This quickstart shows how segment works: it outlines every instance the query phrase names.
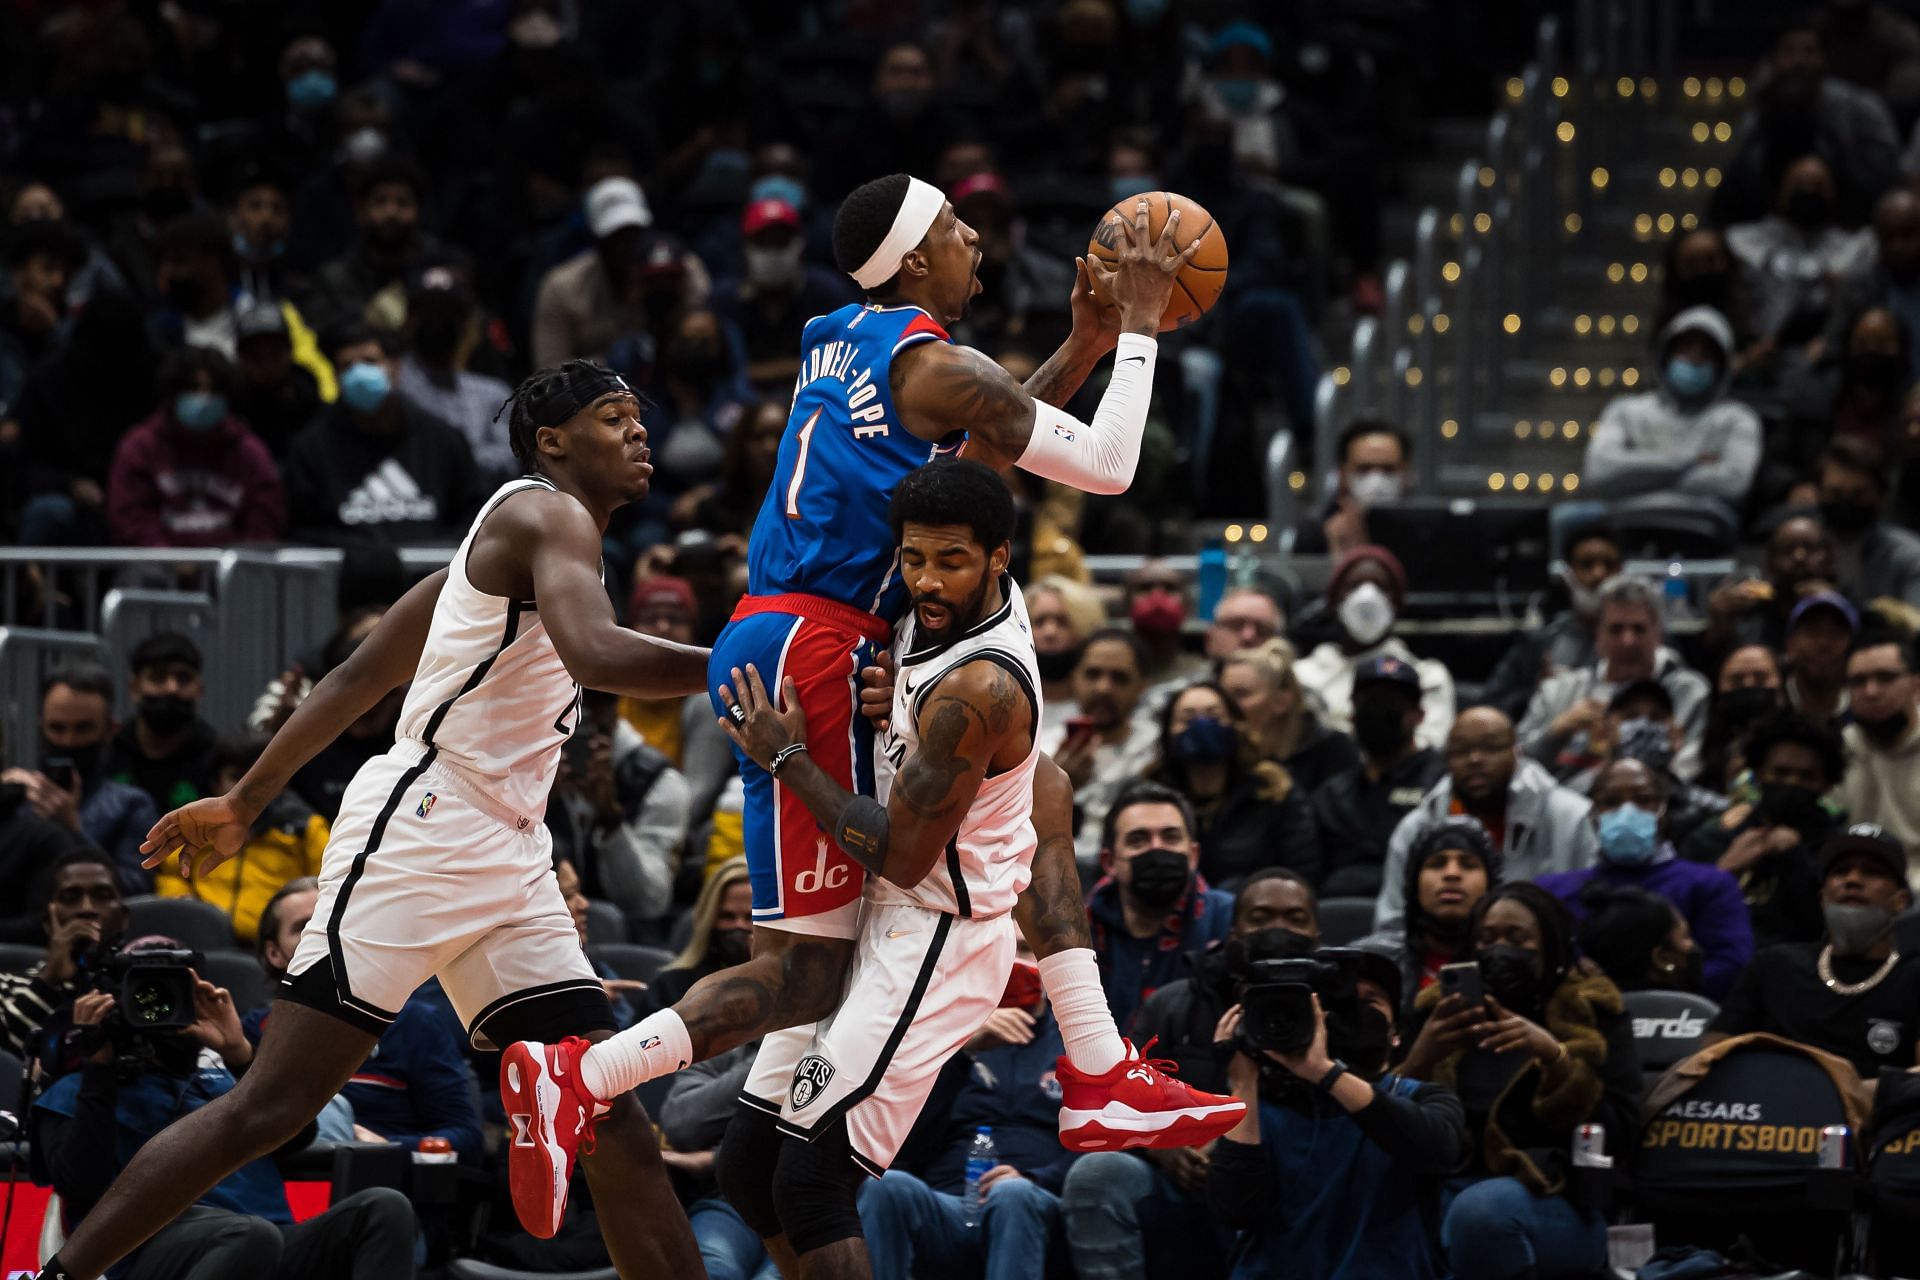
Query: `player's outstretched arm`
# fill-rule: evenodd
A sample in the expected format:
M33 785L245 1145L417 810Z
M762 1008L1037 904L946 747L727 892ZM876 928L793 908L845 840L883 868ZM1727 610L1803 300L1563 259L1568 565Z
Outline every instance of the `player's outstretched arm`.
M1090 929L1075 859L1072 824L1073 790L1066 772L1045 755L1039 760L1034 774L1032 816L1037 842L1030 883L1017 899L1012 912L1030 948L1041 959L1070 949L1091 947Z
M1031 741L1031 707L1004 668L983 660L960 666L944 677L916 714L919 747L898 770L886 805L848 791L803 753L788 748L805 742L805 723L791 679L782 687L782 706L775 706L755 668L734 672L734 684L722 687L722 700L735 699L744 719L739 723L725 716L719 722L736 744L764 767L774 767L780 784L798 797L847 854L875 874L908 889L919 883L943 855L979 790L994 757L1009 743Z
M1117 494L1129 487L1138 461L1157 355L1156 332L1176 276L1198 249L1198 239L1183 252L1173 239L1178 217L1171 215L1157 242L1147 236L1147 204L1142 200L1134 224L1124 226L1117 267L1112 270L1082 261L1077 271L1076 290L1096 270L1118 310L1120 330L1113 375L1091 423L1082 423L1044 399L1079 385L1072 368L1079 355L1058 353L1035 377L1043 396L1038 399L977 350L940 343L924 343L903 352L893 365L893 396L904 426L916 436L935 441L957 429L968 431L967 454L1000 469L1012 465L1092 493Z
M413 679L447 572L444 568L420 581L383 615L376 627L343 663L321 679L272 738L256 762L227 795L206 798L163 815L141 846L146 867L156 867L177 849L182 849L182 875L190 879L211 869L238 851L254 820L285 787L294 773L398 686Z
M555 495L546 500L504 504L496 518L538 524L515 541L526 549L534 592L544 623L558 653L574 680L584 687L645 699L679 697L705 692L708 650L645 635L619 625L600 575L601 536L591 517L574 501ZM526 498L548 497L529 493Z

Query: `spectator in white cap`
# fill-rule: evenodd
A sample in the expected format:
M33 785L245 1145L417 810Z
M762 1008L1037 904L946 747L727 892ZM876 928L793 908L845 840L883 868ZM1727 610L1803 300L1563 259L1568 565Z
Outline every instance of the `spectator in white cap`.
M606 360L616 339L624 332L650 327L642 296L643 269L654 246L652 211L639 184L625 176L608 176L588 189L584 203L587 225L595 240L594 246L545 273L536 296L532 333L532 357L535 366L548 367L576 358ZM680 254L682 301L691 305L705 299L711 284L703 266L690 254Z

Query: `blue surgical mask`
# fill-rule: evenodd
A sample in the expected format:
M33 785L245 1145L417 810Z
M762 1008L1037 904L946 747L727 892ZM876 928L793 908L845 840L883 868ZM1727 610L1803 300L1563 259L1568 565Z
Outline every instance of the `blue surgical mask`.
M289 104L297 109L308 110L324 107L333 101L337 92L337 81L333 74L319 69L309 69L286 82L286 93Z
M1679 356L1668 358L1664 370L1664 381L1667 388L1680 400L1695 400L1703 397L1712 391L1719 379L1719 371L1714 364Z
M1255 79L1243 78L1220 78L1213 82L1215 90L1224 106L1234 114L1243 114L1252 110L1258 96L1261 82Z
M244 262L254 262L262 259L262 255L258 254L252 242L236 231L232 236L232 242L235 254ZM277 259L284 254L285 240L275 240L265 247L264 259Z
M228 412L225 398L217 393L184 391L177 394L173 406L173 415L176 422L186 430L197 433L211 430L224 420Z
M1235 746L1233 730L1228 724L1211 716L1199 716L1190 721L1186 727L1174 736L1170 744L1170 751L1175 760L1185 764L1209 764L1222 762L1231 758Z
M784 174L767 174L755 180L749 188L749 204L771 199L781 200L802 211L806 205L806 189L800 182Z
M1110 179L1112 200L1117 205L1141 193L1159 190L1159 181L1157 176L1134 174L1115 176Z
M1655 812L1632 804L1626 804L1600 815L1597 823L1599 840L1603 855L1609 863L1621 866L1643 866L1652 861L1658 846L1658 817Z
M339 378L341 398L351 410L365 414L376 412L386 401L392 390L390 378L384 365L362 362L349 367Z

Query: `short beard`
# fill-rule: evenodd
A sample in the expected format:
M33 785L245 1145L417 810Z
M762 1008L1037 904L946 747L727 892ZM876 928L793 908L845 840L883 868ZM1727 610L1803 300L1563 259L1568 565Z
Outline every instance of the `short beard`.
M980 586L962 608L945 601L936 601L947 606L950 619L948 626L937 631L924 625L917 617L917 607L923 600L915 600L918 638L931 644L946 645L976 625L982 619L985 599L992 575L983 576Z

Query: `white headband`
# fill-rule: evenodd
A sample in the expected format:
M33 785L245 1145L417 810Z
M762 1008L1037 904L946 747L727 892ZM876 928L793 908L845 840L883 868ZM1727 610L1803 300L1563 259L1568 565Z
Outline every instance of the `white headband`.
M850 276L864 289L872 289L884 283L898 273L902 257L917 246L926 235L946 201L939 189L916 178L909 178L910 185L889 231L869 258Z

